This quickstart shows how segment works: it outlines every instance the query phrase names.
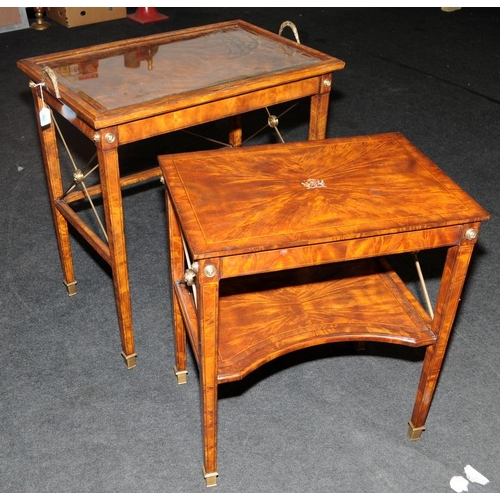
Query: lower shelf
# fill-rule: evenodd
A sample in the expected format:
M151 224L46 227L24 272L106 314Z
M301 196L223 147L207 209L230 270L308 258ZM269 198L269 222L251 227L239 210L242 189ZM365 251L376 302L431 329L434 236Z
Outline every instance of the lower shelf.
M434 344L436 338L429 325L430 317L400 279L388 266L384 260L370 259L358 261L220 280L218 350L218 379L219 383L239 380L260 366L278 357L293 351L325 343L353 341L373 341L406 345L417 347ZM198 339L197 325L193 325L193 315L183 314L192 338ZM186 307L186 285L178 285L177 294ZM197 348L197 342L192 342L195 352Z

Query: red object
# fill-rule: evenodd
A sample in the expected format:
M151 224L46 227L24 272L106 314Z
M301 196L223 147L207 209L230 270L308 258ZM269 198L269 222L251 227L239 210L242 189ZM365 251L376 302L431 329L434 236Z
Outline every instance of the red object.
M167 20L168 16L159 13L155 7L139 7L134 14L128 15L128 18L139 23L143 24L160 21Z

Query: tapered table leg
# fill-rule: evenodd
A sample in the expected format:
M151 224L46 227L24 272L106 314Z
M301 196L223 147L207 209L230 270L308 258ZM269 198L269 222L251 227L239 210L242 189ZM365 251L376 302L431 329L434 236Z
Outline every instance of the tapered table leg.
M218 304L219 286L217 264L205 262L200 262L200 268L198 286L199 290L198 297L198 315L200 339L200 366L202 410L204 457L203 472L207 487L216 486L218 474L217 469L217 413L218 407L217 354Z
M461 246L449 247L445 264L436 305L436 309L432 324L432 330L437 332L438 338L436 344L427 347L412 415L409 425L408 436L413 440L419 439L425 427L425 423L434 394L444 358L447 345L460 298L472 253L477 237L478 225L464 228Z
M117 142L116 136L113 130L101 131L100 136L96 142L102 191L107 236L110 254L110 263L112 272L116 304L122 347L122 355L128 368L136 367L136 356L132 322L131 303L124 226L122 194L121 190Z
M53 121L42 127L39 118L40 111L42 110L43 104L39 94L39 87L32 87L32 92L34 100L38 127L45 170L57 242L63 274L63 279L69 295L76 295L76 283L68 224L66 220L56 208L56 201L63 196L63 186L60 165L55 126Z
M174 284L184 279L184 274L186 269L182 236L174 209L166 191L165 192L165 198L167 209L170 262L171 283ZM171 293L172 313L172 322L173 326L176 364L174 370L179 385L187 383L187 357L186 332L179 302L174 289L173 288Z
M242 122L241 115L237 115L229 118L229 125L230 129L229 134L229 144L233 147L239 147L242 143Z
M332 75L326 75L322 81L321 93L311 96L309 135L309 140L319 140L324 139L326 135L328 112L330 94L330 90L332 82Z

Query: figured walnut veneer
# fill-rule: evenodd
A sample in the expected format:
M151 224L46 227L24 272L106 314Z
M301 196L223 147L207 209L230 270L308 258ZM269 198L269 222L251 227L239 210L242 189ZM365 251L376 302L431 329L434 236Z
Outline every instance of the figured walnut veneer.
M154 167L121 177L118 150L120 146L156 136L229 117L228 142L233 146L241 146L243 134L240 115L247 112L308 97L310 102L309 139L325 138L329 100L334 72L344 68L343 61L243 21L236 20L87 47L24 59L18 62L18 67L32 79L31 85L37 117L43 107L47 106L70 123L95 144L101 181L85 190L79 189L67 192L62 180L55 124L38 125L64 279L76 292L76 282L69 236L68 225L73 226L110 266L112 271L123 355L128 367L135 366L135 341L133 331L121 188L161 176L160 167ZM72 205L88 195L92 198L102 196L107 242L83 220Z
M169 227L177 371L185 376L187 334L200 370L204 440L204 470L213 486L217 468L217 385L240 379L263 364L292 351L330 342L371 341L427 348L410 425L410 437L415 440L422 432L432 399L480 224L489 218L487 212L401 134L395 133L323 140L159 157L165 180ZM426 312L395 271L391 269L385 256L446 247L447 254L433 316ZM189 281L184 278L188 263L192 269Z

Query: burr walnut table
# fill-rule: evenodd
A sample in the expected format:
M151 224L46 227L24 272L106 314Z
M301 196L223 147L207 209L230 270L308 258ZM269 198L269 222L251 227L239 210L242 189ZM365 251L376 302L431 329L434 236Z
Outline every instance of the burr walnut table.
M21 60L17 66L29 76L37 115L40 138L64 279L69 294L76 294L76 282L70 243L68 223L74 227L111 267L113 278L123 356L129 369L137 364L132 320L121 188L160 176L160 167L144 169L139 173L120 176L119 150L121 146L162 134L225 118L230 117L229 143L234 146L240 145L242 138L241 124L237 117L242 113L306 97L311 97L309 131L309 139L323 139L325 135L332 73L345 67L342 61L245 22L238 20L121 41ZM75 126L82 134L95 143L100 181L87 189L85 182L88 174L75 166L74 182L70 189L64 190L60 166L55 112ZM94 227L86 222L73 207L84 198L91 202L96 197L102 197L104 220Z
M303 142L161 156L159 161L165 178L173 297L173 314L178 384L187 382L186 337L190 342L200 372L204 450L204 475L208 487L217 484L217 384L239 380L263 364L292 351L330 342L371 341L427 348L409 427L410 439L419 439L430 407L462 289L481 223L490 215L404 137L397 133L370 136ZM427 312L388 263L388 256L443 247L447 252L434 310Z

